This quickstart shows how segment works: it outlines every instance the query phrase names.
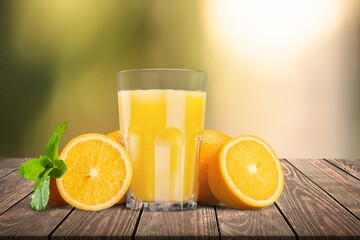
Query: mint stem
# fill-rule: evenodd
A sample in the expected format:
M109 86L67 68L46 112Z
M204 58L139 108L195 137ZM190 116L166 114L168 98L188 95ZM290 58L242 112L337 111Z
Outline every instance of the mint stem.
M29 180L36 180L34 187L34 194L32 200L30 204L33 209L39 211L45 210L49 197L50 193L49 189L50 177L59 178L66 172L67 168L64 162L60 159L58 159L58 149L60 138L64 131L69 124L65 121L57 127L47 143L45 150L45 156L40 156L39 158L33 159L29 161L24 162L19 168L19 173L25 178Z

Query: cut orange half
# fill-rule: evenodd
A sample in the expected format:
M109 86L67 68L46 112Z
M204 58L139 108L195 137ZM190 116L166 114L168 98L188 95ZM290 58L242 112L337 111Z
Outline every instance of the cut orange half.
M67 166L67 172L60 178L56 180L58 189L63 199L71 205L79 209L92 211L96 211L111 207L118 202L124 195L130 184L132 173L132 168L131 161L128 154L122 145L114 139L101 134L89 133L74 138L64 148L60 156Z
M226 142L220 151L218 160L208 166L208 182L211 190L215 197L224 204L230 207L244 209L254 209L268 206L275 202L280 196L284 186L284 173L280 162L274 151L265 141L258 137L250 135L243 135L234 138Z

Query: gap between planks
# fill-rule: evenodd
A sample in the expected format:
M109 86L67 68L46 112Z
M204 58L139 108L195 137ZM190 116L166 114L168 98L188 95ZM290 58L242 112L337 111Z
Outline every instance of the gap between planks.
M328 162L323 159L313 159L309 160L305 159L289 159L286 161L299 171L312 182L352 214L357 218L360 219L360 181L348 173Z
M277 204L287 219L293 227L296 233L299 238L313 236L324 237L328 236L339 237L344 236L352 238L356 238L360 231L360 223L358 218L348 211L349 210L339 203L323 189L313 182L308 176L309 172L304 173L284 159L283 164L285 176L285 187L281 197L278 199Z

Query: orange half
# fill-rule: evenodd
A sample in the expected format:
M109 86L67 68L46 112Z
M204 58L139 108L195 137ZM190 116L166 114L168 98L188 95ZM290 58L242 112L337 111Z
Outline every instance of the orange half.
M268 206L275 202L281 194L284 186L284 173L280 162L274 151L265 141L258 137L250 135L243 135L232 139L224 144L220 152L218 160L213 164L209 165L208 172L208 180L210 188L215 197L224 204L230 207L244 209L254 209Z
M91 133L78 136L71 140L64 148L60 156L67 166L67 172L60 178L56 180L57 186L63 199L71 205L79 209L92 211L96 211L111 207L118 202L125 194L130 184L132 176L132 165L128 154L122 145L115 140L102 134Z

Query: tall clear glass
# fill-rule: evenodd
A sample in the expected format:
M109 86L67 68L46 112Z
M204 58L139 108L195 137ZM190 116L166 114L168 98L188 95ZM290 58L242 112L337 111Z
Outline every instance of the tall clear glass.
M197 205L199 151L204 125L206 98L206 90L207 77L206 72L186 69L140 69L121 71L117 73L118 99L120 130L122 139L130 155L133 165L133 177L126 198L126 204L129 209L161 210L176 210L195 209Z

